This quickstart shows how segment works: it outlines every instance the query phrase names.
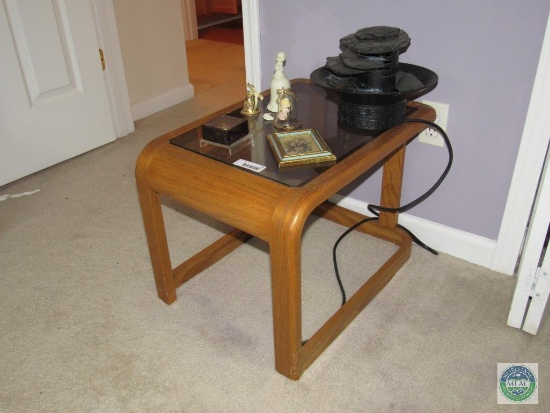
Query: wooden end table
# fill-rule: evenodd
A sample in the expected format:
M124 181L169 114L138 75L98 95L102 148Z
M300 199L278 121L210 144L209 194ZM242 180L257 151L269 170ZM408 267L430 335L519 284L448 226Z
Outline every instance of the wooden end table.
M411 237L397 226L398 213L381 212L379 220L366 222L356 230L396 244L399 248L327 322L306 342L302 344L301 283L301 238L306 219L313 213L347 227L351 226L366 217L331 203L327 199L363 174L383 162L383 173L380 206L397 207L400 202L406 144L427 126L419 123L405 123L374 136L342 129L336 122L337 103L329 99L321 88L304 79L293 81L292 88L297 97L298 115L305 128L316 128L339 159L335 164L327 166L319 165L280 171L264 137L272 131L272 125L263 121L261 116L249 120L249 127L254 133L254 143L234 153L218 147L200 146L200 126L216 116L228 113L239 116L242 101L155 139L144 148L137 161L136 176L142 213L158 295L167 305L175 301L178 287L231 252L252 237L257 237L269 243L271 266L275 368L280 373L295 381L380 291L409 258L411 249ZM235 229L180 265L172 267L160 199L161 194L230 225ZM408 105L408 117L433 120L436 114L431 107L411 101ZM267 166L263 172L254 172L232 164L238 158Z

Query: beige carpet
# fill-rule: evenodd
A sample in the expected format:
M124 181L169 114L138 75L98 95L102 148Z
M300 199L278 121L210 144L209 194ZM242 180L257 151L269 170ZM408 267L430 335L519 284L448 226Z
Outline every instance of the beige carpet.
M550 329L547 322L536 337L505 326L515 280L446 255L434 256L415 246L410 261L367 308L304 374L299 382L292 382L274 371L268 246L255 239L180 288L177 302L169 307L157 298L136 194L134 167L139 152L152 138L209 112L208 102L199 97L139 121L136 132L111 144L1 188L0 195L39 191L0 202L0 413L27 412L252 412L485 412L550 411ZM331 266L331 247L344 229L322 220L312 220L304 236L303 284L304 338L308 337L339 304L340 296ZM224 226L166 200L165 208L174 265L218 237ZM529 407L497 405L497 362L539 362L539 405ZM386 244L353 234L340 245L339 257L343 281L350 294L372 267L392 250Z

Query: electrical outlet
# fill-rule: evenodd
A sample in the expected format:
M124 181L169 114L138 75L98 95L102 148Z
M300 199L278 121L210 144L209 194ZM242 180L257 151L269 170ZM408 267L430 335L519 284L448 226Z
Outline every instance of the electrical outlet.
M442 103L427 101L421 102L434 108L436 112L436 118L434 122L444 130L446 131L449 111L449 105ZM438 133L436 129L427 127L419 136L418 141L424 143L441 147L444 147L444 141L442 136Z

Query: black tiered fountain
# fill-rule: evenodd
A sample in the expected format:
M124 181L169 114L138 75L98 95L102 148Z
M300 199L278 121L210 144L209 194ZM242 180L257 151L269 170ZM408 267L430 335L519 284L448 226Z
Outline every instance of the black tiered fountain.
M340 39L341 55L328 58L325 66L312 72L310 79L338 97L338 123L357 129L381 130L401 124L406 116L406 103L428 93L436 87L438 80L437 74L423 67L399 62L399 55L407 50L411 40L407 33L399 28L384 26L375 26L361 29Z

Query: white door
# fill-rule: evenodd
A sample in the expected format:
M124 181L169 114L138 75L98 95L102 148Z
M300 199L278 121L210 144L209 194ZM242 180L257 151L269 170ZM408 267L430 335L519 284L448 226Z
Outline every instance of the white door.
M532 215L518 271L518 277L507 324L513 327L520 328L532 334L536 334L543 320L550 293L550 254L544 246L550 225L550 180L549 155L547 154L545 166L541 176L539 190L535 201Z
M548 113L550 105L550 17L549 17L534 85L518 161L514 175L521 169L521 175L525 175L528 170L530 179L521 183L526 187L534 185L533 193L521 202L528 206L531 213L526 219L528 226L517 274L517 282L507 322L509 326L520 328L532 334L536 334L543 320L550 292L550 253L543 248L550 224L550 152L550 120ZM514 219L516 214L510 214L510 219Z
M90 0L0 0L0 186L112 141L116 138L99 55Z

